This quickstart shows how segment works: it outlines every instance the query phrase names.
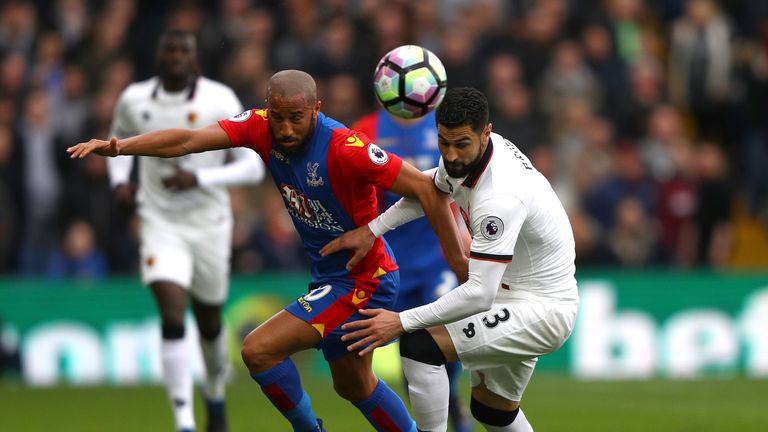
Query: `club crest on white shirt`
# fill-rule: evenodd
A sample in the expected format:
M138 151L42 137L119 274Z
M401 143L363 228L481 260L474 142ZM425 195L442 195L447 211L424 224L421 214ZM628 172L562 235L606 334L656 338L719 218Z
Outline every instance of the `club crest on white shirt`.
M252 113L252 110L248 110L230 118L229 119L230 121L237 122L243 122L247 120L251 117Z
M494 240L498 239L502 235L504 227L503 223L501 219L495 216L487 216L482 220L481 225L481 230L482 234L486 239L490 240Z
M308 175L306 179L307 185L311 187L319 187L324 185L324 181L322 177L318 176L317 171L319 167L319 163L310 161L307 164Z
M389 155L375 144L371 143L368 147L368 154L371 161L375 164L379 165L383 165L387 163L389 159Z

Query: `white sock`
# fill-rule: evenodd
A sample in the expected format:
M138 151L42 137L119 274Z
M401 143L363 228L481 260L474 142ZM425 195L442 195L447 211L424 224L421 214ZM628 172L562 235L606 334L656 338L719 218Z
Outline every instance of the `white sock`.
M412 409L417 426L421 430L426 430L432 432L442 432L447 431L449 398L449 381L444 365L436 366L401 357L404 374L408 382L408 391Z
M528 421L523 412L521 408L517 414L513 422L508 425L504 426L492 426L481 422L481 425L489 432L533 432L533 429L531 425Z
M187 347L185 339L163 339L161 343L161 350L163 373L163 379L171 404L177 430L187 428L194 429L195 425L193 410L193 379L189 359L190 353Z
M212 400L222 400L225 396L225 388L230 375L231 369L228 353L229 344L226 329L222 327L218 335L213 340L208 340L200 336L200 342L203 358L206 368L206 380L204 388L204 392L207 399Z

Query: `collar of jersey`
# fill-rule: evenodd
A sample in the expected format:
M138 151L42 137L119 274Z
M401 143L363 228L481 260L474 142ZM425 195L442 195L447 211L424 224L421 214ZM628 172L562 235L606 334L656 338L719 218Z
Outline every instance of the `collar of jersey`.
M489 137L488 143L486 149L478 162L469 173L464 180L462 184L464 186L470 188L474 187L478 180L485 170L491 158L493 151L493 144L491 139Z
M197 88L198 80L197 78L193 79L191 85L184 89L178 92L169 92L164 89L162 84L162 80L158 78L157 82L152 92L151 97L154 100L162 102L170 101L172 102L191 101L195 96Z

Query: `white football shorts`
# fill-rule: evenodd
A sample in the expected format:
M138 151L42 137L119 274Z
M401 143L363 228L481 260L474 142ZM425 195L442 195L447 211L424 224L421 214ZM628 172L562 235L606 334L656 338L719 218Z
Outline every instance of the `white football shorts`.
M499 299L488 312L477 314L456 322L446 325L463 367L471 372L471 384L473 388L483 382L490 391L509 400L519 402L532 374L539 356L550 353L558 349L571 334L576 318L577 304L573 302L563 303L523 293L517 293L518 298Z
M191 224L182 220L168 221L159 217L143 215L141 219L140 237L141 273L142 282L147 285L153 282L166 281L175 283L187 289L190 294L203 303L214 305L224 303L228 295L232 230L232 217L222 216L212 218L207 225Z

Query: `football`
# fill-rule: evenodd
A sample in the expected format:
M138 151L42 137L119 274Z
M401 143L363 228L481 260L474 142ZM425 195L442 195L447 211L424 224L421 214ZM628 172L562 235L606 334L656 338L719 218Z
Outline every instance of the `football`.
M379 61L374 74L374 90L377 100L387 111L396 116L407 119L422 117L437 107L442 100L446 91L447 78L444 66L436 55L425 48L415 45L404 45L390 51Z

